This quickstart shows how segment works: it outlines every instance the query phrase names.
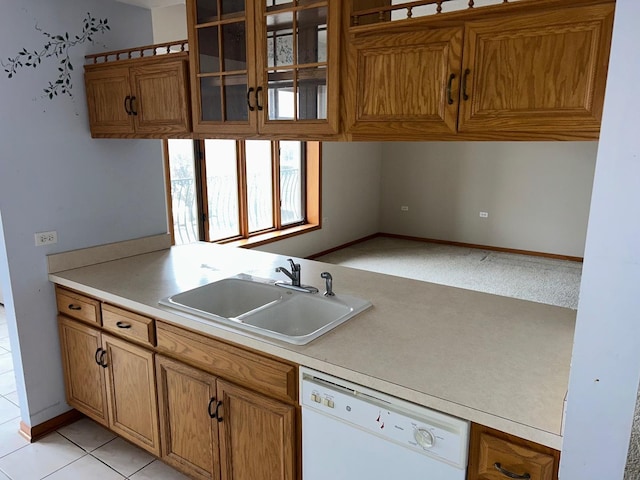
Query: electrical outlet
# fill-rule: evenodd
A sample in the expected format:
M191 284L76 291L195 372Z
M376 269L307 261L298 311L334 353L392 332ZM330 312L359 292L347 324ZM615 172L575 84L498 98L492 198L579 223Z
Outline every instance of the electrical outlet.
M47 232L43 232L35 233L35 246L41 246L49 244L53 244L57 243L57 231L49 231Z
M488 218L489 215L488 212L481 212L483 211L479 212L479 216L482 218Z
M407 206L401 206L401 212L402 210L404 212L409 211L409 207Z

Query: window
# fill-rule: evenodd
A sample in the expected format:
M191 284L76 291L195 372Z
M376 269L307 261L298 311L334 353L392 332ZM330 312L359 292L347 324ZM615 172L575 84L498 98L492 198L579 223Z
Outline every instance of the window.
M201 240L213 242L256 245L319 228L320 168L320 144L316 142L249 140L244 141L207 139L194 141L173 139L165 142L170 220L175 244L183 244Z

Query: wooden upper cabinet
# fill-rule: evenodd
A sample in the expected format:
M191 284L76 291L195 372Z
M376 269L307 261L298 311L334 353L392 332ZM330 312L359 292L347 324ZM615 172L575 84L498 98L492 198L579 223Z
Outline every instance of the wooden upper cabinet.
M91 133L93 137L105 138L114 137L162 138L189 134L191 127L190 101L187 73L187 52L85 65L85 82Z
M545 0L538 2L517 2L503 6L483 7L429 17L351 27L343 77L345 124L349 138L356 140L569 140L598 138L602 114L615 3L610 2Z
M187 0L187 12L190 54L193 123L195 133L218 137L231 136L247 137L259 135L283 136L304 135L308 137L338 133L339 126L339 69L340 3L336 0L320 0L312 2L273 0Z
M354 109L349 114L349 133L373 136L392 136L396 134L455 133L458 113L458 96L463 33L462 27L436 29L418 29L393 33L376 33L356 37L352 42L355 77L351 82Z
M128 103L131 97L129 71L128 67L103 67L94 69L87 69L85 73L85 81L90 125L92 136L103 134L108 135L135 133L133 118L128 112Z
M500 131L554 132L573 131L582 132L586 136L597 136L601 121L614 9L614 4L569 8L466 23L463 69L463 81L466 85L460 105L459 132L467 132L495 130Z

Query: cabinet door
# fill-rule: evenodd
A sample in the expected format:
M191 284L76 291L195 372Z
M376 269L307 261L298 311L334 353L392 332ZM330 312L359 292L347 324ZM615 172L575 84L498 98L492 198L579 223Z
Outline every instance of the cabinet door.
M73 407L101 424L108 426L107 401L104 370L98 363L101 352L100 331L78 322L59 315L58 319L67 402Z
M222 407L219 411L221 421L219 425L219 435L221 458L221 479L226 480L295 480L295 410L293 406L287 405L222 381L218 381L217 393L218 399L222 401Z
M133 115L128 113L131 91L128 67L113 67L109 66L85 70L85 81L90 127L92 135L127 134L134 133L134 126Z
M467 97L461 101L459 125L459 132L500 131L543 133L585 132L586 136L596 137L600 127L612 26L614 4L569 8L530 14L511 15L495 19L468 23L466 27L463 71Z
M190 129L190 112L188 107L186 62L179 60L177 61L167 61L136 67L131 67L130 72L133 96L131 103L136 133L141 134L167 134L188 133Z
M111 336L102 334L102 347L106 352L106 372L107 394L109 406L109 424L113 431L157 456L160 454L159 439L158 411L157 406L154 361L152 352Z
M353 40L349 61L349 90L347 109L348 132L355 136L360 135L390 139L411 137L417 139L423 134L444 133L456 133L463 31L462 27L455 28L402 30L397 33L383 31L360 35Z
M193 478L204 479L219 479L220 471L218 439L218 422L214 417L217 404L215 381L215 377L180 363L158 355L156 359L156 365L162 446L162 460L187 473Z
M234 134L250 134L257 132L257 94L255 82L255 40L253 28L253 3L245 0L187 0L188 37L189 35L193 122L195 132L219 136Z
M256 2L256 44L259 96L259 129L261 133L280 133L314 135L337 133L339 126L339 69L340 3L335 0L321 0L312 2L261 0Z

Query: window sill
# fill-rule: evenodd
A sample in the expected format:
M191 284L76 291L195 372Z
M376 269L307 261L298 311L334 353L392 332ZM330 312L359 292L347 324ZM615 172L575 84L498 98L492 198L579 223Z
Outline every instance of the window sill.
M244 248L252 248L289 238L316 230L321 228L321 224L306 224L277 231L254 236L247 239L235 240L227 242L218 242L227 245Z

